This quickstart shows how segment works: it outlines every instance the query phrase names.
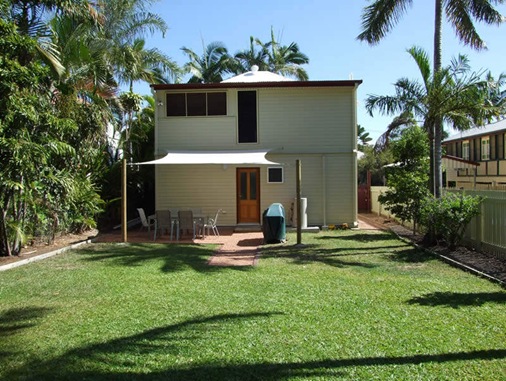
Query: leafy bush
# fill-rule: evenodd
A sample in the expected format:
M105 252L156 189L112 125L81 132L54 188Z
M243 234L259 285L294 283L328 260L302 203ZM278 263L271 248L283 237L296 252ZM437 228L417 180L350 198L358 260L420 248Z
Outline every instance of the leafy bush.
M457 245L461 243L465 230L471 219L480 214L480 205L484 199L482 196L470 196L447 193L439 199L433 198L427 198L425 201L421 211L421 223L427 228L434 239L442 238L446 243L450 249L454 249Z

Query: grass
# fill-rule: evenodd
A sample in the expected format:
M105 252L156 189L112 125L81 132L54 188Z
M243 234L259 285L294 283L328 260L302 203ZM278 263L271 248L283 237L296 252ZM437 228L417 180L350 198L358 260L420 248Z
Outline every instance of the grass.
M98 244L15 269L0 273L0 380L394 380L506 380L506 291L499 286L446 265L384 232L338 231L303 235L304 248L295 248L292 234L286 245L265 245L259 264L253 268L219 268L207 266L206 262L214 248L209 246L146 244L110 245Z

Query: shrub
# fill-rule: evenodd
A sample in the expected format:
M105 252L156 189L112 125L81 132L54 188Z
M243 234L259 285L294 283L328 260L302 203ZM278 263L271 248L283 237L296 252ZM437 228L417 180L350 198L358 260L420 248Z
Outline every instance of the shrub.
M443 239L450 249L454 249L457 245L461 243L465 230L471 219L480 214L480 205L484 199L482 196L468 196L460 194L447 193L439 199L433 198L427 198L422 206L421 215L421 222L429 231L432 236L432 241L437 240L439 237Z

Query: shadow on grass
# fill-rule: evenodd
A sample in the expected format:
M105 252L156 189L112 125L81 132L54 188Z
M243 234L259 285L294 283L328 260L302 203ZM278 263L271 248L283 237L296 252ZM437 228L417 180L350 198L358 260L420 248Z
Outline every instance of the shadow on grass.
M368 242L382 241L389 240L394 240L398 238L392 233L390 232L371 231L368 233L358 233L353 231L347 234L325 235L315 237L315 239L322 240L341 240L345 241Z
M15 333L20 330L32 327L36 325L35 321L44 317L52 311L52 308L38 307L24 307L20 308L13 308L0 313L0 337L6 336Z
M223 359L218 352L212 360L194 362L192 352L185 354L184 348L190 340L200 339L199 335L208 334L209 330L228 329L226 324L235 324L238 320L265 319L268 325L268 319L281 312L259 312L242 314L224 314L193 319L176 324L158 327L132 335L74 349L53 359L34 361L6 374L7 379L62 380L87 379L96 381L109 380L200 380L281 380L295 377L304 378L347 376L346 367L357 367L417 365L425 363L439 363L476 360L489 360L506 358L506 349L494 349L434 354L420 354L388 357L330 358L321 360L273 362L265 361L243 363L235 362L229 358Z
M210 273L221 271L223 268L208 265L208 260L215 253L215 248L210 245L186 244L154 244L140 243L138 244L101 244L89 245L76 251L88 261L100 261L115 266L142 266L149 262L158 261L162 262L161 271L166 272L173 272L185 270L189 268L202 273ZM246 271L250 269L246 266L240 267L239 266L232 268L235 270ZM226 267L226 269L231 269L231 267Z
M408 249L402 250L396 252L390 253L389 258L391 260L398 262L417 263L421 263L436 260L435 256L425 251L418 249L414 247L409 247L408 245Z
M384 255L392 252L388 249L390 246L381 247L382 250L374 249L369 249L359 248L322 248L318 245L312 244L302 246L301 248L296 245L283 245L278 247L268 246L261 250L261 259L270 258L284 258L291 259L294 264L321 263L340 268L351 266L355 266L369 268L377 267L377 265L369 263L354 261L347 258L368 255ZM399 246L393 246L390 248L396 248Z
M459 308L465 306L481 306L486 303L506 304L506 292L461 293L449 292L435 292L422 296L413 298L407 302L410 304L418 304L424 306L445 306L453 308Z

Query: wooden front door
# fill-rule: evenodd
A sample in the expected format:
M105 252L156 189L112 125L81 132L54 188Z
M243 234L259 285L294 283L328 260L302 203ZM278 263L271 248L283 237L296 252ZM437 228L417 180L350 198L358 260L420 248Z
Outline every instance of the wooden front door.
M260 223L260 168L237 168L237 223Z

